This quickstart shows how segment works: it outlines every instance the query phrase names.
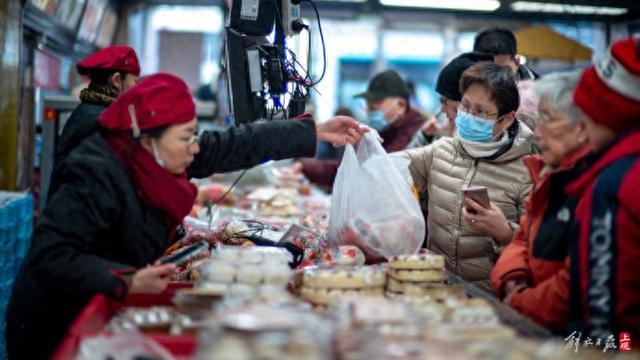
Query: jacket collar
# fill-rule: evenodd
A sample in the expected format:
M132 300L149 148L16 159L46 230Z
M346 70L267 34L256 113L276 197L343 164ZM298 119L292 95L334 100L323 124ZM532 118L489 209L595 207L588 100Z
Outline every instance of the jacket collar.
M542 155L539 154L523 156L523 161L528 170L534 186L538 185L546 178L553 174L563 172L572 169L575 165L592 151L592 148L590 144L585 144L564 159L557 168L553 169L549 167L544 163Z
M566 187L566 192L571 195L580 195L599 173L607 166L624 157L635 154L640 154L640 128L637 128L621 135L609 145L605 148L586 157L579 165L586 168L584 172L573 182Z

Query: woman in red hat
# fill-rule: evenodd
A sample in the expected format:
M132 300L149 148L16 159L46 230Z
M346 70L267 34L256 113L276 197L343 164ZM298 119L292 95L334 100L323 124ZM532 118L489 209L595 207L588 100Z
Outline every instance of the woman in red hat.
M135 50L127 46L111 46L96 52L76 65L79 74L86 77L90 80L88 87L82 90L80 94L81 104L77 106L65 124L55 152L55 164L59 163L76 146L86 137L97 129L100 113L118 97L134 85L140 75L140 66Z
M589 168L564 190L571 196L581 196L575 212L574 233L571 237L571 309L569 329L574 337L600 339L602 343L613 344L612 352L619 346L621 351L640 344L640 201L638 186L640 182L640 47L635 39L630 38L614 43L610 50L593 66L584 71L574 94L574 101L583 112L589 141L596 151L588 160Z
M35 230L29 252L15 281L7 319L7 342L10 359L48 357L64 335L71 322L93 295L102 294L117 299L124 299L128 293L163 291L168 284L174 265L152 265L171 244L178 226L191 209L196 196L196 187L187 179L250 167L269 160L314 155L317 139L337 144L356 143L366 130L351 118L339 117L322 124L316 124L310 116L233 128L223 132L205 132L200 138L195 135L197 123L194 103L187 85L177 77L166 74L157 74L141 80L100 115L100 131L90 135L70 152L54 176L58 187L52 194Z

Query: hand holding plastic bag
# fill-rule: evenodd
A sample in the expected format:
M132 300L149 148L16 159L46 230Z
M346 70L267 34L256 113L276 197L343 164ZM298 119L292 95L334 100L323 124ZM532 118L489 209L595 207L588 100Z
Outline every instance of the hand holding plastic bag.
M331 243L335 245L355 245L362 249L369 259L388 258L395 255L416 253L421 247L425 233L425 222L418 203L412 193L405 174L397 166L407 167L407 163L400 163L392 160L378 141L373 131L365 134L356 151L351 145L347 145L333 187L329 237Z

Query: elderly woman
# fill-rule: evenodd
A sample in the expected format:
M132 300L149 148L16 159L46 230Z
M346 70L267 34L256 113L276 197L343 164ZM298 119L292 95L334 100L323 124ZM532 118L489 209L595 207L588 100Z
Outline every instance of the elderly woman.
M575 213L575 223L571 237L571 298L572 310L568 327L586 336L603 340L620 336L620 348L625 343L636 350L640 344L640 248L640 133L640 46L637 39L628 38L616 42L595 65L584 71L574 93L574 101L582 111L589 140L596 153L588 159L589 167L566 188L568 194L580 197Z
M572 95L579 78L579 72L552 74L538 81L532 90L540 97L537 123L534 132L541 154L524 158L533 182L532 191L526 205L526 211L520 222L520 228L499 259L491 275L491 280L498 295L520 313L557 332L563 331L566 325L569 306L568 269L566 265L569 239L566 233L560 231L569 220L576 201L564 195L563 189L579 170L575 164L590 151L585 127L573 102Z
M61 162L57 182L59 188L53 192L34 232L31 248L15 282L7 318L7 342L10 359L38 359L48 357L65 333L72 320L94 295L101 294L121 300L129 293L162 291L167 285L174 265L152 265L170 245L178 225L189 212L196 197L196 188L187 178L208 176L215 172L231 171L256 165L266 160L314 155L317 139L339 144L358 141L363 131L352 118L337 118L317 126L311 117L254 124L221 132L205 132L200 139L195 135L196 127L195 106L188 87L182 80L167 74L157 74L141 80L103 112L99 122L101 129L84 140Z
M417 189L421 193L428 190L428 248L445 256L447 269L493 294L489 279L489 274L503 247L510 242L518 220L524 209L525 199L532 185L521 157L532 153L533 135L529 129L514 118L519 104L518 88L509 69L490 62L480 62L468 68L463 74L460 81L461 100L455 118L457 131L454 137L444 137L425 147L399 153L410 160L410 171ZM481 186L487 188L491 203L487 209L469 198L464 198L461 190L472 186Z

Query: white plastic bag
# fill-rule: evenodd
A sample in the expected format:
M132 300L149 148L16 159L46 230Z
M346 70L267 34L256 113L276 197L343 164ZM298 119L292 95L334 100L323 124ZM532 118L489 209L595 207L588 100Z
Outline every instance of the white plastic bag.
M400 170L399 166L408 167L408 162L393 161L378 141L372 131L363 136L356 152L351 145L347 145L333 186L332 201L329 224L330 228L329 235L330 242L335 245L355 245L362 249L368 257L373 259L386 258L396 255L416 253L421 247L425 233L425 223L418 202L411 191L406 174L408 169Z

